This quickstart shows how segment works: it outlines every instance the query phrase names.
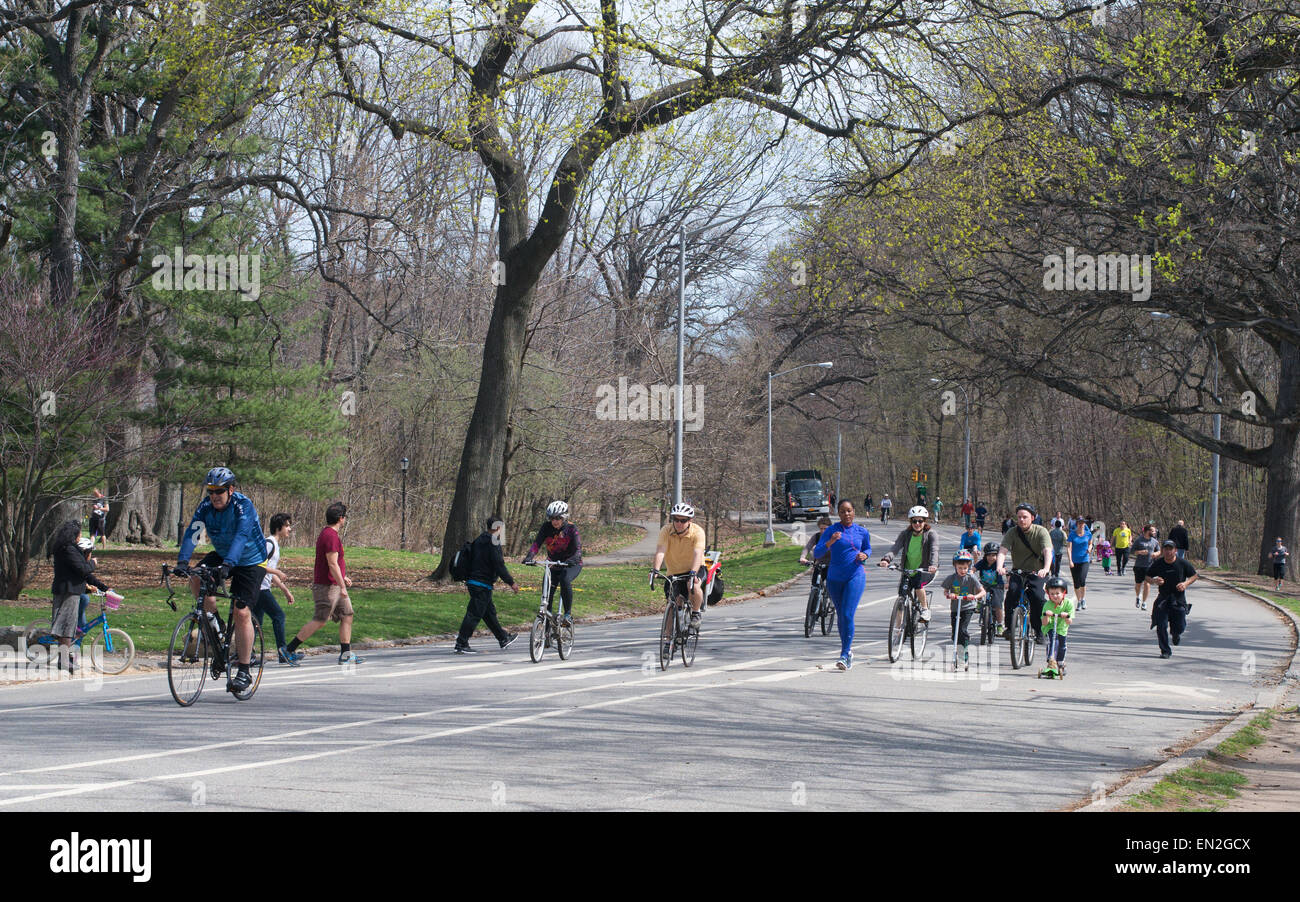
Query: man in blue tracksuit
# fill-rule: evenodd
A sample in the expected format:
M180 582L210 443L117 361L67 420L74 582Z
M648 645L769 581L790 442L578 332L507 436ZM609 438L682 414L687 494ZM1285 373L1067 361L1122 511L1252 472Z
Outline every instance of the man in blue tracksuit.
M234 600L233 629L237 641L238 671L231 681L230 688L240 693L252 685L249 670L253 640L251 609L256 603L262 581L265 576L266 544L252 500L233 490L235 475L226 467L216 467L209 471L206 480L207 497L200 503L184 535L177 562L178 567L187 567L201 531L205 529L214 549L199 562L203 565L220 568L222 577L230 581L230 596ZM216 597L209 597L204 600L205 611L216 612ZM195 595L199 590L199 578L191 576L191 589Z
M840 522L826 527L813 553L814 560L830 552L830 562L826 579L827 589L836 610L841 641L841 654L835 666L841 670L849 670L853 664L852 644L854 636L854 618L858 604L865 587L864 562L869 558L871 550L869 532L864 527L854 524L854 510L850 501L842 500L838 507Z

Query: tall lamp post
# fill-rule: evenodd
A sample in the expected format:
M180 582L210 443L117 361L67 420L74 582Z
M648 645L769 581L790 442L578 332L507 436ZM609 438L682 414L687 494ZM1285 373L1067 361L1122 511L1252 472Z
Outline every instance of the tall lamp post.
M401 546L401 550L406 550L407 541L406 526L406 486L407 474L409 467L409 458L403 457L400 462L400 466L402 477Z
M180 494L177 525L178 529L177 543L179 548L183 544L186 525L185 518L184 491L184 482L182 478L179 484L179 490ZM183 433L179 441L182 459L183 459L187 438Z
M833 368L833 362L826 362L805 364L777 373L768 372L768 428L767 433L769 485L767 495L767 526L764 542L765 547L775 546L775 539L774 535L772 501L774 474L772 450L772 379L808 367Z
M965 459L963 483L962 504L970 497L969 492L970 437L970 406L968 393L962 384L953 382L962 391L966 406L965 425ZM945 380L931 377L930 382L935 383L941 383ZM939 491L936 485L935 490L936 497Z

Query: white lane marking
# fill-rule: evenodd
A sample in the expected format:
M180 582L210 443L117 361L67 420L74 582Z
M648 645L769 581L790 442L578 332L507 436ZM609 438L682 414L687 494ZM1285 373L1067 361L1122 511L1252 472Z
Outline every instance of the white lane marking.
M572 669L578 666L608 663L614 661L626 660L625 656L616 655L600 658L562 662L546 665L535 665L528 663L505 670L483 673L461 675L455 679L487 679L547 671L561 668Z
M611 676L621 673L628 672L620 669L602 668L587 672L583 672L555 677L556 680L576 680L589 679L594 677Z
M63 797L144 784L191 779L320 759L363 750L414 743L547 719L578 711L592 710L672 695L745 684L757 678L724 683L679 687L576 706L555 709L473 725L444 729L402 738L372 741L346 747L306 754L224 766L200 770L127 779L100 784L88 784L68 789L0 800L0 806L20 804L58 797ZM775 661L791 660L785 657L743 663L735 668L741 669ZM719 671L701 671L700 675Z
M57 784L0 785L0 791L28 791L36 789L63 789L71 787L78 787L76 788L88 787L92 788L108 784L98 783L60 783Z
M780 672L753 678L747 681L757 683L772 682L776 682L804 676L813 673L818 672L818 667L806 670L800 670Z

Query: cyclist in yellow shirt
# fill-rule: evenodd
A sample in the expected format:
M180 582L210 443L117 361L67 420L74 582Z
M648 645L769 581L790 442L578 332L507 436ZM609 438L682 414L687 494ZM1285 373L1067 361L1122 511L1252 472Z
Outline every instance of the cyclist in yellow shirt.
M706 537L703 529L692 521L695 515L694 507L685 503L678 503L671 508L669 524L662 529L659 535L652 568L658 572L664 564L664 572L670 575L692 574L690 593L692 612L690 616L691 624L697 626L700 620L700 611L703 604L703 587L706 575L704 560L706 545Z

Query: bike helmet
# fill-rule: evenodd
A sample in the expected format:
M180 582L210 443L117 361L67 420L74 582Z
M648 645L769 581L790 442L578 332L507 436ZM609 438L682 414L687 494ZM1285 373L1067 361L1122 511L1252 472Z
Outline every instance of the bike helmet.
M983 550L984 554L996 554L1000 549L1000 543L995 541L990 541L984 545Z
M548 519L558 517L562 518L567 516L569 512L569 507L565 502L558 500L553 502L547 507L546 512Z
M205 481L207 488L218 488L234 484L235 480L235 474L229 469L225 467L214 467L208 473Z
M84 552L89 551L93 551L94 547L94 541L90 538L83 537L79 539L76 544L78 549Z
M923 506L918 505L911 508L908 513L908 519L920 518L929 519L929 514L927 509Z
M1068 585L1065 579L1059 576L1055 576L1047 580L1045 584L1045 589L1057 588L1068 592Z
M1033 516L1037 516L1036 509L1031 504L1025 503L1021 503L1014 509L1017 513L1021 510L1026 510Z
M954 565L960 562L973 563L973 557L969 551L964 548L952 556Z
M681 502L674 505L670 512L670 517L686 517L692 520L695 516L695 511L692 506L683 502Z

